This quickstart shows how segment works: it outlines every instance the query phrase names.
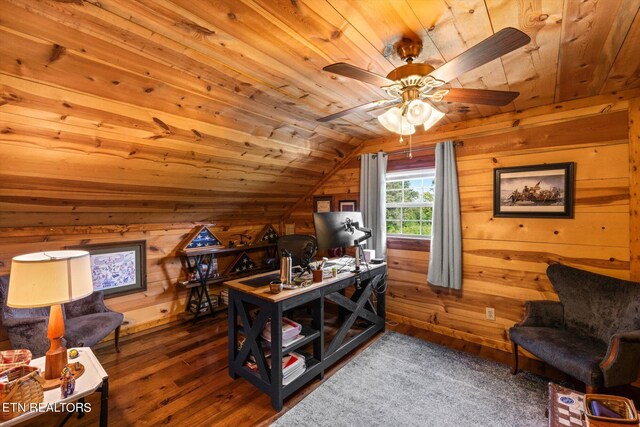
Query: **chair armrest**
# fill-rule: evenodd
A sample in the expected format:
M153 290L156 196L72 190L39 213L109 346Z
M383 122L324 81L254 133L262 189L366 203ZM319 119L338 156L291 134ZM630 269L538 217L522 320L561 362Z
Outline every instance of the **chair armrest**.
M605 387L611 387L629 384L636 380L640 371L640 330L636 330L615 334L610 341L606 356L600 364L600 367L604 375L604 383Z
M37 317L18 317L6 318L2 320L2 324L6 329L12 328L16 328L28 326L28 327L32 328L36 327L38 323L43 323L45 331L48 323L48 317L39 316Z
M64 304L65 315L69 318L74 318L90 314L108 312L112 311L105 306L103 292L99 291L98 292L94 292L90 295L79 300Z
M3 325L6 329L7 335L11 344L12 348L16 349L25 348L31 350L33 358L44 356L50 344L47 335L48 317L27 317L23 318L8 318L3 320Z
M562 303L557 301L542 300L538 301L525 301L525 316L518 326L528 326L545 327L562 328L564 325L564 309Z

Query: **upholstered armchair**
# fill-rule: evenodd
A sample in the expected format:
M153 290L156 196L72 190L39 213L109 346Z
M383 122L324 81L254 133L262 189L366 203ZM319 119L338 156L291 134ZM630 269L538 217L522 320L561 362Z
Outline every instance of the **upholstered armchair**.
M70 302L63 305L63 311L65 315L65 337L70 346L77 347L91 347L98 343L113 331L115 331L115 347L117 352L120 352L119 345L119 338L120 328L124 318L122 313L114 312L105 306L102 292L95 292L90 295L79 300Z
M119 333L123 318L122 314L108 309L104 304L102 292L95 292L89 296L79 300L63 304L63 314L65 318L65 335L63 339L68 347L93 346L115 330L115 343L116 349L119 353ZM17 309L6 305L8 290L9 276L2 276L0 280L0 320L7 333L10 342L13 348L26 348L30 350L34 357L42 357L49 348L49 341L47 337L47 329L49 317L49 308Z
M525 303L526 314L524 319L509 331L514 355L512 373L518 373L518 346L521 346L545 362L585 383L588 392L593 393L600 387L611 387L632 383L640 372L640 284L597 274L558 264L548 266L547 274L561 301L529 301Z

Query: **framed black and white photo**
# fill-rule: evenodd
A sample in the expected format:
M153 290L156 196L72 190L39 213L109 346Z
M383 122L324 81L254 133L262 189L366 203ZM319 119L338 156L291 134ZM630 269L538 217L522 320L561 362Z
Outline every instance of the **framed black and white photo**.
M339 211L342 212L353 212L357 211L357 201L355 200L343 200L339 201Z
M313 200L314 208L314 212L318 212L320 213L327 212L331 212L332 210L333 196L314 196Z
M504 217L573 218L574 194L574 162L502 168L494 168L494 217Z
M95 244L70 247L66 249L76 249L89 251L94 291L103 291L105 297L118 296L131 293L145 291L147 287L146 276L146 240Z

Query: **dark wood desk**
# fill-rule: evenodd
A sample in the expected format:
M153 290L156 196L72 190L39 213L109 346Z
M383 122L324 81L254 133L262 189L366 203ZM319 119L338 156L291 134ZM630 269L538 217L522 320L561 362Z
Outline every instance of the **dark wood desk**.
M387 265L372 265L357 274L348 272L339 274L337 278L325 278L323 282L292 290L284 290L278 294L270 294L268 283L273 272L227 282L229 290L229 374L232 378L243 377L271 397L273 407L278 410L282 409L284 399L314 378L323 378L326 369L377 333L385 329L385 296ZM303 325L302 334L305 338L287 347L282 348L282 326L283 312L299 307L307 303L311 308L311 323ZM306 371L286 386L282 385L282 357L309 344L313 345L313 355L306 355ZM340 325L331 342L325 343L325 300L331 301L341 307ZM260 334L269 320L271 320L271 370L263 353ZM364 319L368 325L358 334L346 339L348 333L358 318ZM245 365L251 353L256 360L258 371L253 371ZM253 287L245 283L261 277L265 279L266 286ZM352 285L356 287L350 298L345 296L345 290ZM241 333L245 339L242 348L238 350L238 340ZM375 291L377 296L375 307L369 298Z

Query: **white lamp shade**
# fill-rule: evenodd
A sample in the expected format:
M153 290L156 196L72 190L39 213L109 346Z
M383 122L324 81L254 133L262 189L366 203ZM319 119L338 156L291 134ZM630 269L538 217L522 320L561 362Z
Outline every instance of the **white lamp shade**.
M89 253L85 251L74 250L32 253L18 256L12 259L11 271L7 302L7 306L19 308L30 308L48 306L65 303L79 299L89 295L93 292L93 287Z
M407 120L410 124L414 126L421 125L426 122L430 118L432 107L419 99L415 99L408 104L406 115Z
M379 122L388 130L395 133L403 135L409 135L415 133L415 127L409 123L406 119L402 117L402 110L397 107L392 107L387 111L379 116L378 117Z
M424 129L427 130L430 128L442 118L445 114L436 109L432 107L431 110L431 114L429 118L425 123L424 121Z

